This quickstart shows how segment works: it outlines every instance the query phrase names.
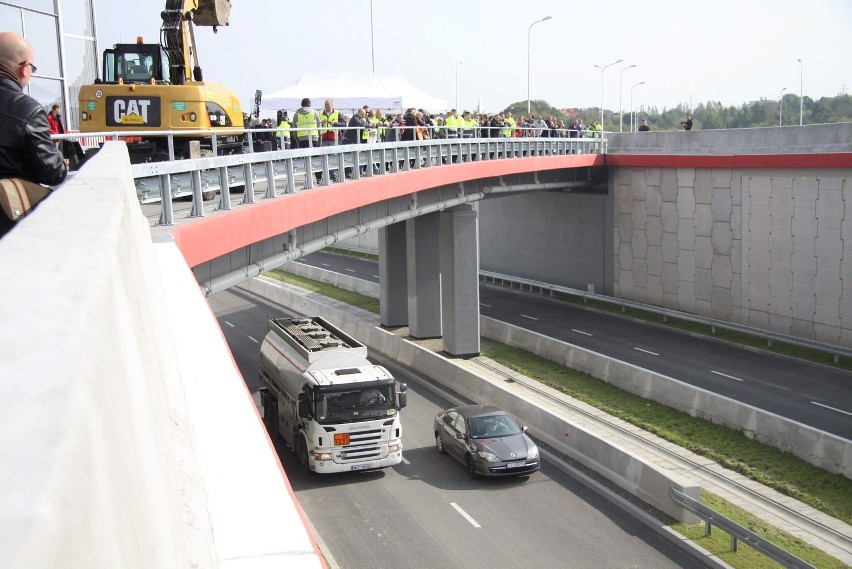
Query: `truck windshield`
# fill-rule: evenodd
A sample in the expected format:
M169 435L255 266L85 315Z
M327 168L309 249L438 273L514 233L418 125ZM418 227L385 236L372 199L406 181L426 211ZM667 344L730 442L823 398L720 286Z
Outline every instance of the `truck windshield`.
M377 387L361 388L342 391L326 392L322 398L317 402L316 415L319 422L324 423L361 421L396 414L393 385Z

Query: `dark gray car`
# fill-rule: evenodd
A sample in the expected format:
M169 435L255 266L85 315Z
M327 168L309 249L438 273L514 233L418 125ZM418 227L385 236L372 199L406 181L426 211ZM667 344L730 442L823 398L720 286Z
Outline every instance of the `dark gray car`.
M527 427L522 428L504 411L494 405L472 405L452 408L438 414L434 421L434 432L437 451L442 454L449 454L464 464L470 477L527 475L540 469L539 453L536 444L526 435Z

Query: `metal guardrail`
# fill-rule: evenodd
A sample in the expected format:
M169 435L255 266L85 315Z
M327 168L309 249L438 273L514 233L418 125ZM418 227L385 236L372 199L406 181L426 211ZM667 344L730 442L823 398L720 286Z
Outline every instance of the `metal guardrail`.
M717 526L731 536L731 551L736 553L738 544L741 541L766 556L788 569L816 569L816 567L744 527L729 519L671 486L670 495L673 501L705 521L705 536L710 536L713 525Z
M202 131L164 131L160 133L167 140L170 156L174 158L175 138L182 136L210 136L213 144L206 152L213 155L195 159L152 162L131 165L137 183L137 193L141 203L156 203L167 193L173 198L188 196L211 197L222 188L244 187L248 183L273 181L263 199L277 196L276 184L283 184L284 193L296 192L296 177L301 180L305 189L314 188L313 178L305 173L322 174L321 187L331 184L331 174L342 168L351 170L352 179L442 165L462 161L501 159L531 156L602 153L606 152L606 138L547 138L502 137L494 138L439 138L405 142L371 143L264 151L256 151L255 137L260 133L274 134L278 129L223 129ZM99 140L119 140L131 137L151 136L149 131L133 131L56 135L54 139ZM244 135L246 140L240 152L219 156L218 138ZM202 199L197 199L190 216L203 216ZM246 192L242 203L254 203L252 192ZM219 209L230 209L229 200L220 200ZM161 223L171 224L172 220L164 220L161 215ZM338 181L345 181L344 175L338 175Z
M662 315L665 323L670 317L709 326L714 335L717 328L744 333L766 339L768 347L775 341L815 350L834 355L834 364L839 362L840 356L852 358L852 349L774 332L744 325L697 315L672 309L665 308L561 286L534 280L480 270L480 280L489 279L493 282L507 283L511 286L517 285L522 289L525 285L531 291L537 288L540 292L549 291L551 295L555 292L582 297L585 303L590 300L621 306L622 312L630 308Z

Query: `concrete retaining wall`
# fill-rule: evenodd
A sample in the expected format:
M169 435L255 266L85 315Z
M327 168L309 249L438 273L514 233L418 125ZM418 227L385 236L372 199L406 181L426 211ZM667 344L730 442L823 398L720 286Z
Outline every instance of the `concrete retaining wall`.
M505 409L529 426L531 434L555 449L585 464L651 505L686 523L697 523L697 519L671 500L668 493L672 486L698 499L700 495L700 487L676 474L662 470L621 448L595 435L571 418L570 414L543 401L532 401L516 386L479 377L456 363L381 328L377 316L316 294L266 278L256 278L242 285L245 289L302 314L319 315L331 321L366 344L370 350L415 370L441 385L472 401L493 403ZM565 432L572 433L566 443Z
M0 568L121 568L182 567L219 568L280 566L314 568L323 567L252 401L207 304L176 246L168 243L152 245L149 227L138 206L125 144L111 142L81 170L0 241L0 298L0 379Z

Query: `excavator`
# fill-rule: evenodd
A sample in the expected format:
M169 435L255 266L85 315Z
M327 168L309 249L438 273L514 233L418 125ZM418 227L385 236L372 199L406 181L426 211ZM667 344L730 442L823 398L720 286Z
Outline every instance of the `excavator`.
M103 52L102 75L91 85L81 86L79 93L79 124L81 133L108 132L133 132L126 139L132 163L169 160L169 152L166 131L207 131L221 129L233 130L244 128L242 107L235 93L223 85L204 81L198 59L193 26L212 26L215 34L219 27L229 25L231 0L165 0L159 44L144 43L140 36L135 44L117 44ZM190 157L191 141L198 141L201 155L210 155L212 143L209 133L184 132L174 138L174 157L180 158ZM240 153L245 150L241 134L224 134L216 137L217 154Z

